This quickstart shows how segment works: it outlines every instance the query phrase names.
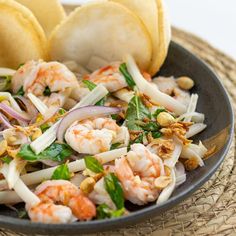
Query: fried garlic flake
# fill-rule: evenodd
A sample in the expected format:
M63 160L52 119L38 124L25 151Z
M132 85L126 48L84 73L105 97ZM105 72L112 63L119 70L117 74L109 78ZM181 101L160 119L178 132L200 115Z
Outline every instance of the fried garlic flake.
M189 140L185 137L186 133L189 129L189 125L190 126L194 123L190 122L177 122L172 124L166 128L162 128L160 131L167 137L172 137L174 135L182 141L185 146L193 141Z

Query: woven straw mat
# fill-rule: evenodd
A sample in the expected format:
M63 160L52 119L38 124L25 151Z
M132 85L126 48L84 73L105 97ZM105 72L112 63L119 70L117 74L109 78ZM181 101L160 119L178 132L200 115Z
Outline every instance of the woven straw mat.
M119 236L144 235L154 236L181 235L236 235L236 166L234 156L235 143L233 142L230 150L222 165L209 181L189 198L172 209L161 215L140 224L111 232L92 234L95 236L106 236L110 235ZM224 54L209 45L209 44L195 36L177 29L173 29L173 40L179 43L200 57L212 67L222 80L232 98L234 107L236 107L236 89L234 89L236 82L236 62ZM17 235L14 233L6 232L6 230L0 230L0 235Z

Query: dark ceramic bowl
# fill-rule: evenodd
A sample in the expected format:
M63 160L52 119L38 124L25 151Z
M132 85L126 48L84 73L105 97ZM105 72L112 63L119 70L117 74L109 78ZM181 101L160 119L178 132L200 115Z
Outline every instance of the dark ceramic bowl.
M18 219L15 212L3 206L0 207L0 227L10 229L14 231L32 234L67 235L77 235L81 233L89 233L115 229L140 222L157 215L176 205L188 197L209 179L217 169L222 162L229 149L233 134L233 122L234 124L233 112L228 95L220 81L211 69L199 59L177 44L172 41L167 59L160 73L162 75L168 76L172 75L176 76L186 75L194 79L196 85L193 91L199 94L199 101L197 110L205 114L206 118L207 129L196 137L194 141L200 140L208 140L214 136L219 149L212 157L205 161L205 166L187 174L187 181L182 185L176 189L170 199L166 202L159 206L152 204L141 208L133 205L125 206L132 212L127 216L115 219L99 220L87 222L81 222L70 224L52 225L31 223L29 220L22 219ZM23 207L23 204L16 207Z

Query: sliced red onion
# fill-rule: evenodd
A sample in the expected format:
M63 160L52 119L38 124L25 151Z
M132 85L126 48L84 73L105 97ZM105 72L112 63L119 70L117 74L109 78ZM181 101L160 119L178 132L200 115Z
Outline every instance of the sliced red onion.
M10 123L8 119L1 113L0 114L0 120L5 127L8 128L12 128L13 127Z
M37 116L38 112L34 105L27 99L25 97L21 96L16 96L13 98L20 100L23 104L25 107L27 112L31 118L33 118Z
M0 109L2 110L9 115L19 121L25 122L29 123L27 122L30 122L30 120L21 114L19 113L9 106L3 103L0 103Z
M61 120L57 130L57 139L59 142L63 142L64 138L64 135L67 129L70 125L76 121L80 121L85 119L97 116L105 116L114 114L118 114L121 110L119 108L115 108L102 106L85 106L87 107L83 107L73 110L70 112Z

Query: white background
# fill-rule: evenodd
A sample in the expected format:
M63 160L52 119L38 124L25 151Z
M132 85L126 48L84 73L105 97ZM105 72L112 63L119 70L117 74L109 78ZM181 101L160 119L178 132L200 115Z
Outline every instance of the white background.
M236 59L236 0L166 0L167 4L169 5L172 24L178 27L186 30L196 34L208 41L214 46L218 48ZM62 2L69 3L87 2L89 0L62 0Z

